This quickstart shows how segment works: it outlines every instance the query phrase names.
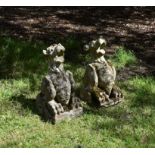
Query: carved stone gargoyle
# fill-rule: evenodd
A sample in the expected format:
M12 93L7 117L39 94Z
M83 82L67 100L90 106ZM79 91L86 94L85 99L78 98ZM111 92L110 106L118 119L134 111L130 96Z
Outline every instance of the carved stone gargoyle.
M87 65L83 83L83 88L81 91L81 98L88 103L92 105L108 107L109 106L114 105L122 101L123 97L123 95L120 89L120 88L115 85L116 71L114 66L109 62L105 60L104 56L105 52L104 48L106 45L106 40L103 38L101 37L97 39L90 42L89 43L88 45L85 45L85 50L91 53L93 57L94 61L91 63Z
M83 113L83 109L81 104L81 100L77 97L75 95L75 82L73 76L73 74L69 71L65 71L63 66L64 60L64 55L65 49L60 43L58 44L54 44L49 47L45 50L43 50L43 54L48 58L49 62L49 73L43 78L41 87L41 91L38 95L36 101L37 108L40 115L46 120L52 121L52 123L55 123L62 120L67 119L71 119L71 118L79 116Z

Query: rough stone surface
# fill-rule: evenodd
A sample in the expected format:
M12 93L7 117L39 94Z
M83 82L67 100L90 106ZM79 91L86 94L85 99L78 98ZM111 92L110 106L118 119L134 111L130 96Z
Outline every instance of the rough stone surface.
M41 91L38 95L36 101L37 108L39 113L45 120L49 120L55 123L65 119L76 117L82 114L83 109L81 105L81 100L77 97L76 97L74 92L75 88L75 82L72 73L69 71L65 71L63 66L64 58L64 53L65 49L60 43L58 44L54 44L49 47L45 50L43 50L43 53L47 58L49 62L49 73L43 78L41 86Z
M55 116L55 120L53 120L53 123L62 121L63 120L69 120L73 118L77 117L83 114L83 108L82 107L76 108L78 109L75 108L69 111L67 111Z
M123 100L123 95L120 89L120 88L115 85L116 73L116 71L113 65L109 62L105 60L104 55L105 53L104 48L106 45L106 40L103 38L101 37L97 39L92 41L87 45L85 45L85 50L90 52L92 55L94 59L95 60L91 63L87 65L85 74L84 79L84 87L81 92L81 98L89 103L94 105L95 104L98 106L102 106L106 107L117 104L118 103Z

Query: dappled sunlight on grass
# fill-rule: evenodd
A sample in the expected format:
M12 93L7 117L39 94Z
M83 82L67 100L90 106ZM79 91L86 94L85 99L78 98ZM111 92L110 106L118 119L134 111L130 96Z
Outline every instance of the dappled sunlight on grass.
M132 90L133 89L134 96L133 100L136 105L140 106L151 105L155 106L155 78L151 77L146 78L142 77L137 77L129 81L129 83L128 88L129 86Z
M84 105L84 113L81 117L68 121L64 121L58 124L54 125L48 122L44 122L39 116L36 111L35 104L35 98L39 91L42 77L47 74L47 64L41 52L45 45L42 43L31 43L23 41L21 42L6 38L0 42L3 48L0 51L2 55L0 59L1 68L0 95L0 147L155 147L155 138L154 134L155 120L155 79L152 77L134 77L127 81L123 82L119 81L119 84L123 90L125 98L123 102L115 106L97 109ZM79 62L79 64L69 61L69 56L64 68L72 71L78 88L80 89L85 71L84 65ZM122 67L136 63L134 55L121 49L120 52L116 52L114 59L112 57L112 62L114 61L116 66ZM79 43L77 46L75 42L68 41L67 50L79 48ZM86 54L85 57L78 57L79 61L83 59L88 63L89 58ZM11 59L9 63L8 65L8 59Z
M135 56L132 51L128 50L126 50L126 49L122 47L118 49L117 50L115 54L112 59L112 61L117 68L118 69L125 67L123 66L128 66L136 64L137 60Z

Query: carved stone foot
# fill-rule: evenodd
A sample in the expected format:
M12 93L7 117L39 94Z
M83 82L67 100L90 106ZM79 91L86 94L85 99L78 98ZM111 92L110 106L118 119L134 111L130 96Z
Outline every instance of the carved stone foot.
M83 110L82 106L81 101L78 97L74 97L72 101L74 101L74 107L70 107L70 111L69 109L64 111L64 109L61 104L56 102L57 101L52 100L47 103L44 99L44 95L43 97L40 93L37 98L37 102L36 103L39 114L41 115L43 120L51 122L54 124L60 122L64 120L69 120L76 117L81 116L83 114Z
M95 104L99 107L107 107L115 105L122 101L121 98L122 100L122 95L121 97L122 93L120 91L117 95L117 96L112 97L114 98L109 98L109 96L101 89L97 87L94 87L92 94L92 101L94 106Z
M114 100L114 101L116 104L123 101L124 97L122 92L118 86L117 88L116 84L112 89L110 96L111 99Z
M72 109L76 109L80 107L82 107L82 103L81 99L73 95L72 97L71 95L71 99L69 105L69 109L71 110Z
M55 124L55 123L65 120L70 120L72 118L80 116L83 112L83 108L77 105L73 108L74 109L64 111L64 110L61 104L60 103L56 103L53 99L52 101L48 102L47 107L51 114L51 122Z
M53 100L51 102L50 100L47 104L47 107L51 113L52 115L56 115L64 112L64 110L61 104L56 102Z

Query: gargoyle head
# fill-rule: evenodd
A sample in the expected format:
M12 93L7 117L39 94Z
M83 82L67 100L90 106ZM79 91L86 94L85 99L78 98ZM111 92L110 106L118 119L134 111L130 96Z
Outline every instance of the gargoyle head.
M43 50L43 54L48 57L49 57L50 61L54 62L55 63L63 63L64 61L64 54L65 50L64 45L63 47L60 43L58 44L54 44L50 46L45 50Z
M93 40L86 45L84 46L84 50L90 52L95 56L99 57L105 54L105 52L104 48L106 45L107 44L105 39L101 36L102 37L97 38L99 39Z

